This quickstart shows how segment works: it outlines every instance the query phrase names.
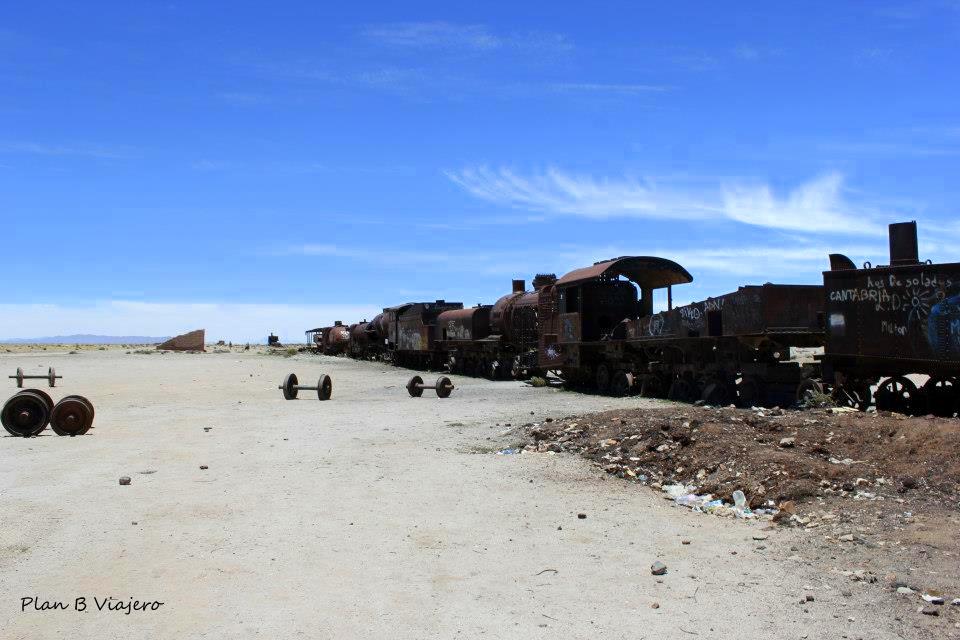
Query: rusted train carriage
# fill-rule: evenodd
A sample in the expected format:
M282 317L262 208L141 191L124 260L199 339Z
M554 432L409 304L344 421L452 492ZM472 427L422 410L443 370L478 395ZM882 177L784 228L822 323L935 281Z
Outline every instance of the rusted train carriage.
M698 400L716 404L738 401L745 405L792 401L798 385L810 372L790 360L790 347L823 345L823 295L821 286L773 285L742 287L733 293L673 309L672 286L692 282L690 274L677 263L657 257L621 257L571 272L556 282L553 299L544 299L540 357L543 368L558 369L565 378L603 393L622 395L638 390L650 396L665 395L678 400ZM653 314L653 293L659 289L667 289L668 310Z
M646 395L658 395L664 390L671 399L683 401L701 400L711 405L723 405L735 402L742 406L793 403L800 383L815 369L813 363L805 365L792 358L792 347L822 347L824 343L823 287L818 285L784 285L767 283L759 286L742 286L735 292L628 321L627 353L636 366L634 375ZM639 349L644 357L635 358Z
M889 224L890 264L876 266L866 263L859 270L850 259L841 254L830 255L831 270L822 273L826 290L827 342L822 362L823 377L809 380L807 389L832 392L835 398L852 406L865 409L871 402L871 387L877 385L874 399L878 409L916 414L931 413L946 416L954 415L960 408L960 263L933 264L919 261L916 222Z
M413 302L384 309L382 323L386 328L387 339L386 347L394 364L400 366L435 369L443 366L442 353L435 347L436 335L435 328L438 316L446 311L463 309L463 304L459 302L447 302L443 300L437 300L433 302Z
M442 352L451 372L497 379L528 377L538 371L536 360L538 333L538 305L541 288L557 279L551 274L540 274L534 280L535 291L526 292L524 280L514 280L511 293L502 297L493 305L478 305L474 308L442 312L437 321L437 348Z
M667 288L672 300L672 285L691 282L693 277L677 263L658 257L620 257L570 272L545 289L539 299L540 326L539 365L546 370L556 370L569 382L594 388L604 394L612 389L618 395L628 393L633 385L633 364L626 354L627 321L653 313L653 290ZM638 298L637 286L642 294Z
M323 328L320 335L320 349L323 354L328 355L340 355L346 353L350 337L349 328L340 321L336 321L334 326Z

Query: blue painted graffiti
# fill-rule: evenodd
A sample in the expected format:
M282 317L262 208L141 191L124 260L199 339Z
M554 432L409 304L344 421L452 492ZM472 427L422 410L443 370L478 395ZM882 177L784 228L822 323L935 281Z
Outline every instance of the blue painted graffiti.
M933 306L930 311L927 322L927 335L930 346L936 354L943 356L960 356L960 294L947 298Z

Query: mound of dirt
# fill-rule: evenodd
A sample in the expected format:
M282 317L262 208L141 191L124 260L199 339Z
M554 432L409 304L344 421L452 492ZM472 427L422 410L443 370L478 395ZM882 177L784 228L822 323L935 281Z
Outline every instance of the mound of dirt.
M578 453L594 461L609 473L646 484L661 485L677 483L696 486L696 493L713 495L729 503L734 490L743 490L752 508L833 496L869 499L909 495L922 501L956 506L960 484L960 423L956 419L910 418L900 415L821 410L803 411L686 408L618 410L543 423L528 428L526 450Z

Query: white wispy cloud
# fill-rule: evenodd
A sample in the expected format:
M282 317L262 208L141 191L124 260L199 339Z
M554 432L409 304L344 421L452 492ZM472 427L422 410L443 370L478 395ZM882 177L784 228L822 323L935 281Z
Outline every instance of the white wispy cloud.
M718 203L711 203L700 197L691 197L687 193L662 188L653 182L594 178L590 176L571 174L552 168L541 174L522 176L505 167L495 171L484 166L444 172L446 176L473 196L493 203L551 213L577 215L592 218L606 218L620 216L629 216L666 219L701 219L719 213Z
M148 335L155 336L174 335L194 329L205 328L208 341L222 339L237 342L262 342L271 331L285 340L303 341L303 330L317 326L328 326L338 319L348 323L375 316L383 308L372 304L337 304L325 305L170 302L150 302L106 300L86 305L44 304L0 304L0 337L6 339L75 334L116 335Z
M868 205L849 202L843 188L843 177L836 172L820 176L798 186L782 195L777 195L769 185L744 183L692 184L679 185L654 181L619 178L596 178L592 176L572 174L553 168L539 174L524 176L504 167L495 171L484 166L444 172L451 180L473 196L492 203L536 211L598 219L622 216L670 220L725 219L753 226L818 233L827 232L881 235L885 232L877 220L879 214Z
M767 280L799 279L815 283L819 278L819 273L827 267L829 253L847 253L856 261L871 260L877 264L885 258L887 244L878 237L875 242L826 241L812 242L799 238L788 238L776 243L742 243L720 245L698 242L693 246L682 236L668 241L586 245L560 244L543 248L532 246L520 251L505 249L481 249L438 251L383 251L329 244L296 245L268 253L274 256L299 255L345 259L379 267L423 269L442 268L447 275L452 273L504 277L522 277L526 274L553 271L560 274L609 258L626 255L645 255L666 257L679 263L692 272L696 278L706 275L713 277L752 277ZM460 280L469 283L469 276Z
M123 159L130 158L136 155L131 148L123 147L96 145L64 145L17 141L0 142L0 153L17 154L26 154L46 156L82 156L107 159Z
M657 93L671 91L673 87L666 85L634 84L626 83L577 83L569 82L567 83L555 83L549 86L556 90L569 92L611 93L618 94L630 94Z
M843 178L839 173L831 173L811 180L797 187L784 196L778 197L768 185L748 186L724 186L723 191L724 214L730 219L747 224L796 231L861 233L879 235L884 234L884 229L876 220L876 213L865 206L858 207L847 202L842 194Z
M219 171L227 168L231 165L224 161L207 159L201 159L190 164L192 169L199 171Z
M494 35L483 25L471 24L466 25L439 21L432 22L410 22L374 25L364 28L361 33L365 37L387 45L402 47L431 48L461 47L483 51L497 49L504 45L502 38Z
M528 53L563 53L572 49L572 43L562 34L539 31L531 31L520 33L494 33L484 24L463 24L440 21L406 22L370 25L361 30L362 36L379 44L398 48L417 49L436 49L457 50L484 53L488 52L516 50Z
M741 44L734 48L734 54L739 58L745 60L757 60L760 56L760 51L755 47L745 44Z

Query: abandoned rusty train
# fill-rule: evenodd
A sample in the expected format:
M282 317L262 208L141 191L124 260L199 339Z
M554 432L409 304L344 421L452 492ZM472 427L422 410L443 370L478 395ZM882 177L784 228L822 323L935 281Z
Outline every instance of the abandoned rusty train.
M523 280L514 280L512 290L493 304L465 308L460 302L414 302L387 308L379 316L346 328L345 345L340 325L322 330L318 342L325 353L345 352L352 357L389 360L398 365L499 379L555 374L569 385L614 395L638 394L719 405L734 403L742 406L783 405L826 393L841 404L864 409L875 401L878 409L954 416L960 407L960 264L932 264L919 261L915 222L890 224L890 265L856 267L848 257L834 253L820 285L744 285L734 292L674 308L672 287L691 282L693 278L680 264L658 257L629 256L606 260L561 276L537 275L529 292ZM666 293L666 310L654 312L654 296ZM806 358L796 357L804 349L823 352ZM909 374L929 377L919 387Z

